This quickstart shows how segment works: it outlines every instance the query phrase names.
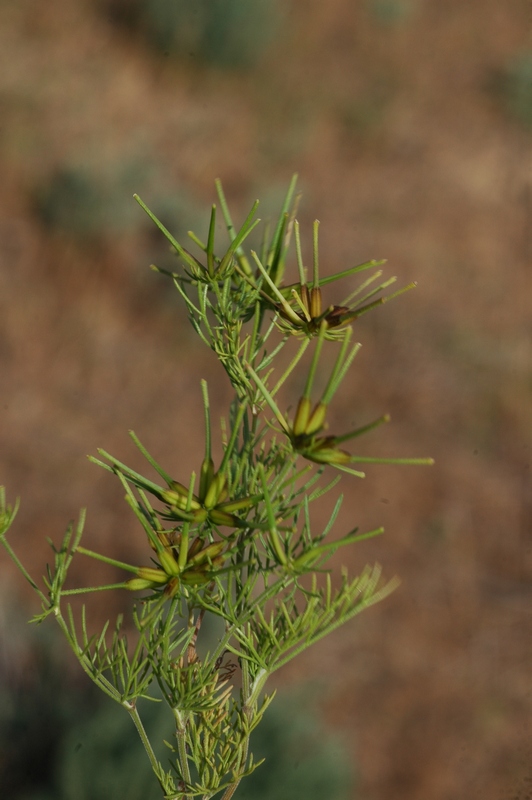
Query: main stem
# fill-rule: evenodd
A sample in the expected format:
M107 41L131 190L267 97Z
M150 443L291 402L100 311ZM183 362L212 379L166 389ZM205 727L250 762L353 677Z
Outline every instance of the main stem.
M164 793L166 788L161 780L161 769L143 725L135 703L126 701L123 705L129 713L132 719L149 759L152 769L158 780Z
M176 735L178 750L179 760L184 781L190 786L191 782L191 778L186 743L186 730L188 719L188 714L181 713L178 709L174 709L174 714L176 722ZM188 795L184 795L182 800L188 800Z
M270 673L261 668L252 684L250 681L249 670L247 659L242 659L242 696L243 702L242 709L248 723L251 721L261 692ZM240 772L245 770L249 749L250 732L243 741L240 762ZM227 788L221 799L222 800L231 800L242 778L240 777Z

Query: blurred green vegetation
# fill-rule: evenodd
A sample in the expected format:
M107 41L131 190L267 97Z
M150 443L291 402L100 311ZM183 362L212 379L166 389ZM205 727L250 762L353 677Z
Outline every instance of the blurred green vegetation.
M1 663L0 716L0 797L12 800L120 800L161 800L160 791L135 729L128 715L93 689L83 675L75 682L69 674L65 676L64 650L56 635L42 628L26 642L25 667L19 668L5 652ZM243 800L346 800L352 796L353 775L351 762L339 737L326 729L316 706L316 693L307 686L288 695L286 691L280 692L252 737L252 747L257 759L266 758L266 762L242 783L236 795ZM172 725L165 706L145 701L142 708L143 720L151 739L162 743L156 755L162 760L171 755L162 741L172 737Z
M135 192L149 198L155 194L155 198L149 202L155 213L165 224L175 230L177 222L183 232L196 226L199 219L203 219L203 208L188 192L167 186L160 167L139 158L116 163L105 169L96 167L84 160L74 163L66 163L43 179L34 187L33 198L34 210L41 221L51 232L59 232L81 242L127 233L144 226L151 236L151 230L148 219L132 197ZM153 186L158 186L156 195Z
M411 16L415 9L413 0L367 0L366 4L371 14L380 24L392 26L403 22Z
M352 144L352 138L373 140L385 127L390 106L398 89L393 75L382 74L374 79L363 92L345 99L338 107L338 113L346 143Z
M518 54L511 59L504 70L499 83L499 90L507 111L516 119L527 127L532 127L532 52L527 50Z
M237 796L242 800L341 800L351 799L354 779L351 761L339 737L325 728L315 705L315 695L306 687L295 689L295 694L287 698L286 689L275 700L252 737L252 748L257 758L265 758L266 762L242 783Z
M103 0L103 7L114 22L141 33L157 52L167 55L193 57L207 64L228 69L248 67L256 62L272 39L280 23L280 7L276 0L178 0Z

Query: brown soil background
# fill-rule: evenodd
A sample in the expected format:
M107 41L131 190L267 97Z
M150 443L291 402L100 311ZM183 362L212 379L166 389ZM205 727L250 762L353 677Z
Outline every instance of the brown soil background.
M364 482L342 481L346 497L338 532L351 524L386 527L385 536L351 552L352 569L378 559L387 575L400 575L401 589L285 670L279 683L320 678L328 722L342 733L360 773L356 796L365 800L525 800L532 797L532 493L530 471L532 436L532 232L532 132L509 112L506 95L492 88L514 57L532 47L532 4L523 0L411 0L401 18L386 24L371 2L300 0L284 4L282 30L253 68L229 71L207 66L191 52L176 58L155 53L142 38L113 24L95 2L4 0L0 8L0 478L11 498L21 495L22 506L12 538L33 573L40 574L48 556L45 536L56 539L81 506L88 506L87 543L129 561L143 543L110 476L85 460L99 445L131 464L137 462L126 432L132 427L168 470L187 474L203 444L199 378L208 377L216 411L225 411L229 395L222 373L189 330L171 286L146 269L150 262L167 257L164 246L130 196L136 190L150 206L167 198L173 232L183 238L189 226L203 234L216 177L221 177L236 218L258 197L274 210L293 172L298 172L304 196L299 217L308 241L313 217L320 218L321 267L328 273L371 258L388 258L387 274L419 282L417 290L356 323L363 349L334 410L341 425L389 410L394 423L369 442L367 451L435 456L434 468L373 467ZM36 196L64 166L80 166L100 182L115 181L108 218L99 230L77 235L43 223L36 211ZM2 555L3 602L12 597L36 606Z

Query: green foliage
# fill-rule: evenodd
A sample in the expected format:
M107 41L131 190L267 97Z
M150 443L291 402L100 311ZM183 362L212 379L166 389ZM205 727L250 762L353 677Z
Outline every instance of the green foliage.
M367 0L367 5L370 11L377 21L383 25L392 26L403 22L409 18L414 10L414 4L415 0Z
M518 54L510 61L498 80L500 95L507 110L511 115L527 127L532 127L532 52L526 51Z
M51 231L65 235L82 243L95 241L127 233L139 227L146 219L137 206L131 203L131 195L140 185L148 193L153 193L153 187L157 186L155 209L159 217L167 222L178 218L182 226L190 226L202 218L203 212L192 196L184 190L179 193L166 189L166 179L157 166L133 155L105 166L92 164L89 159L74 160L43 178L33 191L33 199L35 212L44 225ZM163 248L162 257L165 265L167 248Z
M76 236L83 236L92 235L100 230L104 221L103 208L103 193L88 173L82 170L69 168L63 168L52 175L46 184L38 188L36 195L36 208L42 220L48 227L69 232Z
M265 759L265 767L256 771L242 784L241 800L347 800L352 797L353 772L346 750L338 737L323 727L308 691L299 689L292 697L281 697L268 712L252 737L252 745L258 756Z
M14 800L106 800L110 797L120 800L158 800L160 791L131 720L118 707L101 700L91 686L81 685L64 676L63 651L53 628L33 628L31 637L25 632L23 639L26 658L20 662L21 641L16 647L18 659L3 660L0 675L0 745L3 751L0 766L0 796ZM273 704L252 736L252 747L269 765L250 776L243 796L256 800L320 800L325 796L330 800L347 800L353 779L351 763L339 738L325 728L315 705L316 692L305 686L293 696L284 692L280 702ZM172 719L163 703L145 703L143 718L151 740L159 743L158 755L162 761L168 752L163 742L172 736ZM9 629L15 629L20 622L12 610L7 609Z
M16 609L4 604L2 616L8 635L2 637L2 658L0 662L0 746L2 754L0 761L0 797L12 800L58 800L58 794L54 788L57 755L63 735L81 718L93 713L96 691L79 691L71 680L65 678L64 650L54 627L31 629L32 634Z
M62 742L58 754L55 783L57 800L106 800L111 797L117 800L158 800L161 796L160 788L144 755L142 747L131 721L115 707L104 704L63 731ZM172 730L171 720L163 712L167 709L155 704L148 704L143 716L146 728L153 741L162 742L171 736ZM163 759L165 754L161 746L158 755Z
M242 68L254 64L272 39L280 20L279 2L274 0L176 0L109 0L104 5L116 20L141 32L157 51L187 58L192 57L201 62L222 68Z
M385 294L396 278L381 281L380 262L371 261L320 278L317 220L313 225L311 269L307 269L297 221L294 177L274 226L265 225L258 252L248 248L248 237L257 227L257 200L239 229L234 225L219 181L218 198L229 241L221 250L216 238L217 206L213 204L205 240L190 232L191 244L182 245L138 197L138 201L170 243L180 262L175 271L154 268L171 279L185 303L191 324L202 341L215 352L234 391L233 400L221 427L222 459L213 461L211 421L207 381L201 381L206 446L196 473L173 477L130 431L133 442L148 463L150 477L137 472L102 449L92 461L117 477L146 541L146 556L143 564L124 563L82 546L84 511L77 525L70 525L59 548L52 545L54 563L47 568L43 591L30 577L5 537L15 515L0 493L0 540L41 600L42 610L33 621L54 617L85 672L100 689L130 714L165 800L231 798L239 785L260 763L250 749L250 739L274 697L263 694L268 678L292 659L392 591L397 581L382 583L379 565L369 566L353 577L345 567L337 578L326 564L336 551L383 532L381 528L360 533L355 527L339 538L330 536L343 499L337 495L327 525L316 531L313 512L316 502L336 488L342 472L361 479L365 474L351 465L378 463L429 464L428 458L379 458L353 453L343 446L390 420L386 414L335 436L328 432L327 411L359 352L359 344L352 344L353 323L411 287ZM140 596L127 623L121 615L94 635L88 627L85 605L77 619L69 602L70 596L119 588ZM72 559L83 555L125 571L129 578L104 586L66 588ZM146 705L162 699L174 723L165 758L160 755L160 735L147 729ZM312 354L300 396L290 417L279 408L278 392L302 366L307 348ZM374 270L336 304L324 304L323 286ZM204 618L221 622L216 641L198 655ZM315 377L326 352L328 380L319 396L315 397ZM285 282L293 234L295 242L295 281Z
M347 800L353 779L351 765L339 739L325 729L311 698L305 696L304 709L300 690L297 698L284 697L270 708L251 738L252 747L268 765L252 774L243 785L242 800L323 800ZM87 714L74 725L62 731L62 743L56 775L54 800L106 800L111 797L121 800L158 800L160 791L147 762L142 756L142 750L132 723L114 707L105 705L98 708L89 718ZM145 718L152 740L157 741L170 738L172 726L161 705L149 704Z

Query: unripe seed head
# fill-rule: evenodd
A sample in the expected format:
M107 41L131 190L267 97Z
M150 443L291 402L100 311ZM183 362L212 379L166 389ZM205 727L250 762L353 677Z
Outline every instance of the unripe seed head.
M188 497L188 489L181 484L172 481L170 488L161 492L161 499L172 508L176 508L184 511L187 509ZM190 505L191 510L199 509L201 507L199 502L196 498L192 497Z
M151 567L140 567L137 571L137 577L143 580L151 582L149 583L159 584L166 583L168 579L168 575L162 570L157 568Z
M332 447L324 446L313 449L310 453L305 453L306 457L318 463L331 464L348 464L351 460L351 456L348 452Z
M162 567L167 576L174 576L179 575L179 571L180 572L178 563L171 551L167 549L165 549L158 553L159 559Z
M226 480L225 475L218 472L213 478L207 491L204 502L205 508L210 509L216 505L219 497L225 487Z
M203 541L200 537L197 537L192 543L189 548L187 555L187 561L190 561L201 549Z
M263 499L264 495L260 494L253 495L237 500L225 502L217 505L217 510L229 512L250 508L252 506L256 505L259 501Z
M311 289L310 298L310 315L312 319L314 319L320 316L322 312L322 305L321 290L318 286Z
M200 524L206 520L208 515L208 511L203 508L199 508L193 512L193 520L195 524Z
M310 399L306 397L301 397L298 404L292 428L294 436L299 436L306 433L307 426L311 410L311 406Z
M315 407L308 421L305 433L309 435L316 433L324 427L327 409L327 405L321 402Z
M238 518L231 514L225 511L216 508L209 511L209 519L216 525L226 526L231 527L237 527L239 522Z
M147 579L139 578L133 578L128 580L125 584L125 588L130 591L139 591L144 590L150 588L154 588L157 584Z
M202 463L200 472L199 495L200 501L204 501L206 495L209 487L214 477L215 473L214 463L212 458L205 458Z
M210 560L212 560L221 554L225 546L225 542L216 542L210 544L190 559L189 562L192 565L197 565L206 563Z
M193 585L200 585L209 582L212 578L211 574L202 569L187 570L181 574L181 579L184 584Z

